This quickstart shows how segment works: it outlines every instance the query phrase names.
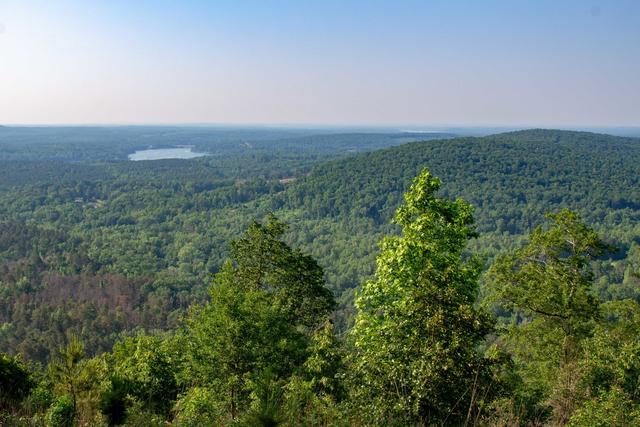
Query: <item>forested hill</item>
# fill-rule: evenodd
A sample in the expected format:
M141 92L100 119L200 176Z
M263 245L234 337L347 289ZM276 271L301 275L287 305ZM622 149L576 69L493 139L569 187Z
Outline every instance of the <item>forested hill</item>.
M610 258L599 259L596 266L596 290L603 299L630 297L640 300L640 187L639 182L640 140L588 133L547 130L532 130L475 138L443 139L409 143L369 153L346 154L347 147L372 148L365 134L336 136L327 149L328 136L300 137L298 144L307 144L303 152L286 148L296 142L285 138L271 154L265 149L192 159L142 162L100 161L101 156L112 160L113 149L106 145L95 154L77 153L79 141L61 139L53 145L23 146L0 170L0 306L0 352L22 353L27 358L46 361L70 331L78 333L92 355L109 349L119 335L137 329L171 329L189 305L204 298L206 288L228 254L228 242L239 235L253 219L262 220L271 211L288 224L287 242L313 255L325 270L327 282L340 303L334 319L342 330L350 325L354 293L372 273L381 236L398 231L389 222L412 178L425 166L443 181L442 195L463 198L475 206L480 237L471 242L471 249L492 259L497 253L522 245L528 231L543 220L544 213L570 207L621 250ZM75 160L43 160L56 145ZM389 145L399 136L376 136L375 141ZM344 157L324 164L317 161L325 158Z
M443 181L444 194L469 200L477 209L477 221L481 232L504 232L519 234L527 231L541 220L546 211L567 207L579 211L589 222L614 224L624 217L630 222L637 220L640 207L640 139L624 138L592 133L550 130L528 130L475 138L461 138L410 143L400 146L363 154L317 166L308 177L287 191L287 206L304 206L305 216L310 218L356 216L364 215L381 223L388 223L411 179L425 166Z
M574 210L619 249L612 260L603 260L598 267L598 290L603 298L640 295L634 271L640 271L640 139L619 137L583 132L535 129L475 138L470 137L409 143L320 165L281 195L284 211L295 212L298 223L293 227L303 233L298 243L310 245L314 254L328 270L330 281L338 293L344 292L342 301L347 308L363 271L371 271L377 249L372 249L383 231L390 231L389 222L411 180L422 168L427 167L443 181L443 195L468 200L476 209L475 215L481 237L472 242L472 247L490 259L499 252L522 244L525 235L544 220L545 213L567 208Z

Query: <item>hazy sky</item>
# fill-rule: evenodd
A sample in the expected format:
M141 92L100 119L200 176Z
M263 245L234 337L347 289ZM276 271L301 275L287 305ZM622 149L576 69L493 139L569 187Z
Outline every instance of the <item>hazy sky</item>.
M640 125L640 0L466 1L339 0L247 1L140 1L0 0L0 124L183 123L371 124L376 125L411 124L524 125Z

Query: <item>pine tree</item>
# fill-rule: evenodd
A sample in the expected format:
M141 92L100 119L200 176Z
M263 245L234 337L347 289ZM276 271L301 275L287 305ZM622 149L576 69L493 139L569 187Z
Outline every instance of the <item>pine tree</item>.
M580 376L577 364L583 353L583 341L592 335L594 328L601 317L599 301L592 292L593 276L590 262L610 249L593 230L585 225L575 213L565 209L557 214L547 216L554 222L549 228L538 227L531 235L529 244L516 252L504 255L491 267L490 276L492 299L505 309L514 313L513 322L503 338L522 369L522 374L529 387L547 398L546 404L553 409L555 423L565 424L576 404Z

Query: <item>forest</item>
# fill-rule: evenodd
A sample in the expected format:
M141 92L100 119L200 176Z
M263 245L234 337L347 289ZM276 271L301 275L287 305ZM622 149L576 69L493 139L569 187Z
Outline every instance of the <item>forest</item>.
M0 423L8 425L284 425L361 425L624 426L640 424L640 139L581 132L536 129L478 137L455 137L449 134L311 132L307 130L241 130L190 128L4 128L0 130ZM126 161L128 152L149 147L171 147L187 143L212 155L190 160Z

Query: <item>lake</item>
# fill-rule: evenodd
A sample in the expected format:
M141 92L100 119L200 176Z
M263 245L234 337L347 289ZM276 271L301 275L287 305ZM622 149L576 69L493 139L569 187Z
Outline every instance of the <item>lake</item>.
M139 150L132 154L128 155L129 160L134 161L149 160L172 159L189 159L209 155L206 153L193 152L191 147L181 147L179 148L153 149Z

